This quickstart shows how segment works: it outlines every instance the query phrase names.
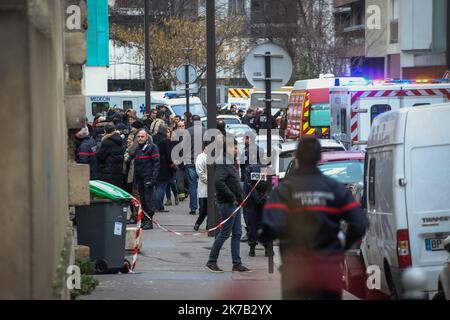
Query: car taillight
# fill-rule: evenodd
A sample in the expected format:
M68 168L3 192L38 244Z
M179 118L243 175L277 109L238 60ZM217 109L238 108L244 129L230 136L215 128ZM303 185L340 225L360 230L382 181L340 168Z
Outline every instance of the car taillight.
M408 230L398 230L397 235L397 254L399 266L402 269L410 267L412 264L410 252L410 248Z

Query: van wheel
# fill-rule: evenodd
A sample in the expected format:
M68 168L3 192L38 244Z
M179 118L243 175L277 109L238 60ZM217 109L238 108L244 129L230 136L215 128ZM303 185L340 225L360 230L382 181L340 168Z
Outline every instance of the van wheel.
M400 297L397 289L392 279L391 273L389 267L385 261L384 265L385 269L385 275L390 292L391 293L390 298L392 300L399 300Z

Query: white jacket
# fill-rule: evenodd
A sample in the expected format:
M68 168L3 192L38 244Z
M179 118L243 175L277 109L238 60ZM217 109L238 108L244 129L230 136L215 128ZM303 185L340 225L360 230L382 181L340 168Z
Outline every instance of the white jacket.
M196 169L196 171L199 177L198 182L198 188L197 192L198 194L198 198L207 198L208 196L207 179L207 154L203 152L197 157L195 165Z

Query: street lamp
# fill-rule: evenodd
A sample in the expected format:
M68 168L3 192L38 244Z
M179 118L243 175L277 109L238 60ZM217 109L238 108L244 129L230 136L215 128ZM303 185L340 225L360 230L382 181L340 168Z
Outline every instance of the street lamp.
M189 67L189 55L191 51L192 53L192 48L182 48L181 50L185 53L185 57L186 61L185 66L185 85L186 105L186 114L187 112L186 121L186 127L188 128L190 125L190 104L189 100L190 90Z
M144 29L145 63L145 107L146 113L150 113L151 105L151 78L150 55L150 0L145 0L144 5Z

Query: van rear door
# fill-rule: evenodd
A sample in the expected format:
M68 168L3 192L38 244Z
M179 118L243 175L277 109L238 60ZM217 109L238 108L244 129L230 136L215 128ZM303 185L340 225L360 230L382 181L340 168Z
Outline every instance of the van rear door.
M426 106L413 109L408 113L406 122L405 139L405 158L406 192L407 214L411 255L413 266L436 267L438 271L449 256L443 247L443 241L450 233L450 136L448 132L448 121L450 117L450 106Z

